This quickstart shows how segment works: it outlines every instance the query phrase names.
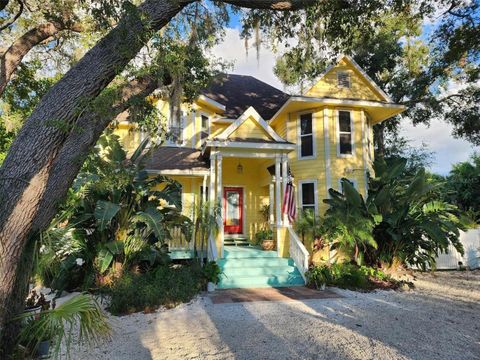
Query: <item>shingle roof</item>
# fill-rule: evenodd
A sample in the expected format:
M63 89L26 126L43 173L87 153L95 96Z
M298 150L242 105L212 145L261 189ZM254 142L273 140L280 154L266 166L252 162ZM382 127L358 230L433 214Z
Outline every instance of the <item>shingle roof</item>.
M228 74L223 74L216 78L210 86L201 92L206 96L226 106L225 116L231 118L237 118L242 115L245 110L251 106L261 115L263 119L268 120L273 116L288 99L289 95L276 88L251 76Z
M171 147L163 146L153 150L147 159L145 166L146 170L194 170L192 171L200 170L200 171L209 169L209 166L207 162L201 155L201 151L195 149L180 147Z

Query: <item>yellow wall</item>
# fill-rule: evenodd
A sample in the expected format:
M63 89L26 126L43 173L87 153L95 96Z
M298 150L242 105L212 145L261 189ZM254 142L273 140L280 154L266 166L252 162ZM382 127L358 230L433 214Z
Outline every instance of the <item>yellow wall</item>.
M322 200L328 197L326 169L326 154L324 124L324 109L327 115L326 120L328 123L328 145L330 164L330 187L337 189L339 188L339 180L343 177L356 181L357 188L363 195L365 192L365 185L362 132L362 110L358 110L352 109L354 154L349 157L339 157L337 154L337 110L346 110L343 108L332 108L320 108L312 110L313 116L313 128L315 140L315 148L316 156L312 159L298 159L297 151L294 151L289 154L289 162L294 178L294 182L298 189L300 181L312 180L317 180L317 202L320 215L326 210L326 206ZM297 142L298 132L298 121L300 113L293 113L288 115L284 115L280 121L276 122L274 128L279 134L284 133L288 133L288 140L292 142ZM346 168L355 169L352 171L345 170ZM299 206L301 199L297 199Z
M369 84L352 64L344 59L340 63L325 74L305 95L315 97L319 97L328 96L340 98L350 98L370 100L385 100L374 87ZM337 84L337 71L343 71L350 74L351 84L351 88L339 88Z

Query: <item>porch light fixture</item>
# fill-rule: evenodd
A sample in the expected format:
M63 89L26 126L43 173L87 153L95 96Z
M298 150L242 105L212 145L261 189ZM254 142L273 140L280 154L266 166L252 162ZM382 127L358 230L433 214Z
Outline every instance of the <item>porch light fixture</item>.
M243 167L241 163L239 161L239 164L237 166L237 172L238 174L242 174L243 172Z

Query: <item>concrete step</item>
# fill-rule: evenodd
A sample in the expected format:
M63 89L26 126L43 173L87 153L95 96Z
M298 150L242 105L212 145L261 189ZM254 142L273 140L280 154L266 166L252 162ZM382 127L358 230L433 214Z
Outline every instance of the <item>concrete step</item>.
M269 276L260 276L250 277L252 276L232 277L230 278L222 277L218 285L218 289L239 288L247 288L270 287L281 287L300 286L304 286L304 282L303 278L299 275L273 275Z
M262 258L228 258L220 259L216 262L222 270L233 268L241 268L264 267L294 266L294 260L286 258L270 257L264 257Z
M224 250L224 257L227 259L251 258L277 258L278 256L277 251L265 251L258 249L253 248L249 248L239 247L241 248L229 249Z
M300 275L300 273L295 266L268 266L266 267L250 267L246 268L238 267L225 268L223 271L223 275L227 278L235 277L256 276L268 276L277 275L275 276L284 275Z

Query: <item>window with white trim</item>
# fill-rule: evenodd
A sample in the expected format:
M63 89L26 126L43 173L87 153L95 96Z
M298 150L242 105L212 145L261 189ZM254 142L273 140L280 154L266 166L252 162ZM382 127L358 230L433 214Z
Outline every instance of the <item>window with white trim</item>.
M300 144L299 153L299 158L309 158L314 157L314 152L315 154L314 148L315 144L313 130L313 113L300 114L299 125L299 140Z
M337 71L337 84L339 88L350 88L351 86L351 82L350 75L348 72L342 71Z
M300 208L302 213L307 211L311 211L316 213L317 205L316 200L317 202L316 195L316 183L313 181L305 181L299 183L300 191Z
M353 155L353 145L352 126L351 111L344 111L340 110L338 113L338 155Z
M202 113L201 118L200 139L202 144L208 138L209 134L209 117L203 114Z
M168 138L167 140L169 144L174 144L178 145L183 144L183 133L185 118L185 112L181 110L178 117L176 113L169 119L168 124Z

